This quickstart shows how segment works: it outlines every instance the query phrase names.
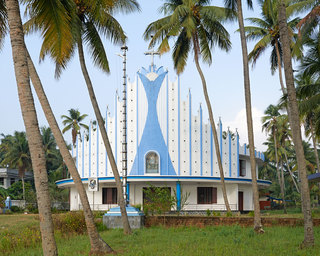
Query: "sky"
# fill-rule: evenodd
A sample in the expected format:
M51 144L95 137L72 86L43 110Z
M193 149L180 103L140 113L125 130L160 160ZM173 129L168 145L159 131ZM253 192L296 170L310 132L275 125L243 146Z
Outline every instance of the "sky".
M200 62L205 76L216 122L220 116L225 130L229 127L233 131L238 128L241 144L247 143L247 136L243 78L242 59L239 33L235 32L238 28L237 22L224 24L230 34L232 45L232 49L227 53L217 48L213 49L213 62L211 66ZM61 115L67 115L70 108L76 108L83 114L88 114L86 121L88 123L95 118L78 59L76 54L58 81L54 76L55 63L48 57L39 64L39 53L41 45L41 39L39 33L26 36L26 44L41 79L48 98L61 129L62 123ZM150 57L143 55L148 49L148 43L143 38L143 33L149 23L164 16L157 10L164 1L158 0L140 0L141 12L125 15L116 14L115 16L128 36L127 69L128 78L133 81L139 68L150 66ZM250 72L252 104L255 138L255 145L258 150L265 150L263 143L267 137L261 130L261 118L268 105L277 103L281 95L278 72L272 77L269 64L270 48L257 62L254 68L250 67ZM8 35L0 53L0 134L11 134L15 131L25 130L22 119L14 73L9 37ZM105 114L107 105L112 114L114 107L114 97L116 90L121 91L122 79L122 59L116 54L120 52L121 45L113 46L110 41L104 40L105 48L108 56L111 73L107 74L100 71L97 67L93 66L90 55L86 54L86 61L101 111ZM186 100L189 88L192 93L193 114L196 114L200 103L205 105L200 78L197 71L191 54L185 70L180 76L181 90L181 100ZM155 64L168 69L170 81L174 81L177 76L173 68L171 53L167 53L159 57L155 57ZM34 93L38 117L40 126L48 126L42 110ZM257 5L254 5L254 12L244 7L244 17L257 17L260 11ZM223 0L216 0L211 3L222 7ZM253 50L254 42L248 42L248 51ZM71 143L71 137L69 133L64 135L67 141ZM203 107L204 117L207 116L205 107ZM249 25L246 21L244 25Z

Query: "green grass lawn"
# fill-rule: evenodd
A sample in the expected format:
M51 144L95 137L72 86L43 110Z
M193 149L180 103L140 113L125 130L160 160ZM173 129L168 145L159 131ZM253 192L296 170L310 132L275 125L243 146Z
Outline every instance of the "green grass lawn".
M100 232L103 239L120 255L215 255L234 256L245 255L260 255L265 256L274 255L278 256L283 255L287 256L296 255L308 255L313 256L320 255L320 227L315 227L315 246L310 249L299 249L299 245L303 239L303 227L277 227L265 228L265 234L257 236L251 228L244 228L237 226L212 226L204 228L188 227L174 228L156 227L137 230L130 236L124 236L122 230L108 230ZM28 215L9 215L7 216L0 216L0 227L6 224L6 228L1 228L0 233L0 255L18 255L22 256L37 255L42 255L39 241L26 245L16 246L12 252L1 251L5 239L7 232L13 231L16 236L19 236L18 230L22 235L24 229L37 225L37 221L34 216ZM59 255L88 255L90 248L89 240L86 235L74 235L62 236L59 232L56 235L59 252ZM20 219L19 224L13 219ZM23 227L19 228L21 223ZM7 217L9 221L6 222Z

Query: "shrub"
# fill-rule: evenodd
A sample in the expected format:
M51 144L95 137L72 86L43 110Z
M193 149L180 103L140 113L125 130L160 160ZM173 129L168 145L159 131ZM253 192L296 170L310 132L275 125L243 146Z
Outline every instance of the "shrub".
M132 206L140 211L141 211L142 207L142 205L140 204L135 204L137 205L132 205Z
M212 215L214 216L218 216L217 217L222 215L220 214L222 213L218 212L212 211Z
M226 217L232 217L232 212L227 212L226 215Z
M23 209L17 206L11 206L11 211L15 213L22 212L23 210Z
M254 217L254 211L250 211L248 214L250 217Z
M84 215L82 211L78 211L80 212L70 212L63 214L54 215L53 217L53 221L55 229L60 231L62 234L66 234L75 233L82 234L86 232L86 225Z
M206 214L208 217L211 216L211 212L208 208L206 211Z

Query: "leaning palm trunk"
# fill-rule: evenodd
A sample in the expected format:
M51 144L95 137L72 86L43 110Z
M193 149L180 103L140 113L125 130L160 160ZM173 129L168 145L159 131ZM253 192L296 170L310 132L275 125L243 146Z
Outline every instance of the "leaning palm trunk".
M253 124L252 117L251 96L250 85L249 70L247 46L246 41L244 27L242 8L241 0L237 0L237 4L238 20L239 25L243 60L244 84L246 111L249 144L250 158L251 174L252 180L254 211L254 230L259 233L263 233L262 225L261 220L259 198L259 194L257 180L256 168L255 153L254 141Z
M294 177L289 164L288 157L286 151L284 151L285 158L287 166L287 168L294 184L296 189L299 194L300 192L300 190L298 185Z
M20 104L21 109L26 131L31 157L37 195L37 199L39 212L40 226L43 254L46 256L53 256L57 255L57 249L55 241L54 234L51 211L51 204L48 186L48 180L46 168L46 162L41 135L39 130L36 112L30 85L26 54L26 50L22 25L19 7L19 2L16 0L6 0L5 3L7 8L8 22L9 26L13 60Z
M206 82L202 71L200 67L198 57L196 53L195 55L195 60L196 66L202 82L204 95L208 110L210 122L212 129L216 154L220 173L221 182L224 200L227 212L231 212L231 209L228 201L225 183L224 176L223 168L221 159L219 146L217 133L212 110L211 104L208 95Z
M301 193L302 209L304 216L304 240L301 246L313 246L314 244L313 222L312 221L310 199L310 194L307 176L306 162L305 159L302 141L301 131L298 106L296 96L296 90L295 90L293 73L291 56L289 34L287 23L286 13L286 9L285 5L284 0L281 0L279 8L279 19L280 39L283 46L283 57L285 74L287 93L288 91L288 97L289 119L292 131L294 145L297 158L298 168L300 174L301 186Z
M81 180L81 179L71 155L68 149L52 110L45 93L40 79L35 68L33 63L28 53L27 54L28 62L28 66L33 86L36 92L41 105L47 120L54 136L62 156L67 167L73 179L77 190L79 194L82 205L87 228L87 230L91 245L91 253L98 253L111 252L113 251L110 246L103 241L99 235L96 227L94 221L94 217L91 210L86 192Z
M82 42L81 37L78 42L78 50L80 63L83 75L85 79L91 101L98 123L103 140L114 176L119 197L119 203L124 231L125 234L131 234L131 230L128 219L126 209L126 204L124 198L123 192L123 188L119 173L117 167L113 154L111 146L108 137L104 124L103 118L100 111L95 95L93 87L86 67L83 50Z

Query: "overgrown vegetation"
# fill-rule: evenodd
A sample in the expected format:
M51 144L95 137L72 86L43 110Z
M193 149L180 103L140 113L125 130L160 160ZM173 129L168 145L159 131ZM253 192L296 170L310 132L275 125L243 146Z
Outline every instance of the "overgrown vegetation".
M263 256L276 255L282 256L293 255L317 255L320 248L319 242L317 242L313 248L307 249L299 249L299 243L303 236L303 227L287 228L289 227L282 227L264 228L268 236L257 236L251 228L244 228L237 226L228 226L226 227L216 226L202 228L190 227L172 228L156 227L138 230L135 230L132 236L124 236L121 230L107 230L100 233L103 239L107 240L113 248L117 251L117 255L204 255L233 255L242 256L259 255ZM88 236L75 234L67 238L63 238L58 234L56 234L59 251L59 255L88 255L89 249ZM39 242L28 247L22 247L27 244L20 244L14 248L10 255L22 256L41 255L41 247ZM320 229L316 226L315 231L316 242L320 239ZM9 255L6 251L3 255Z

